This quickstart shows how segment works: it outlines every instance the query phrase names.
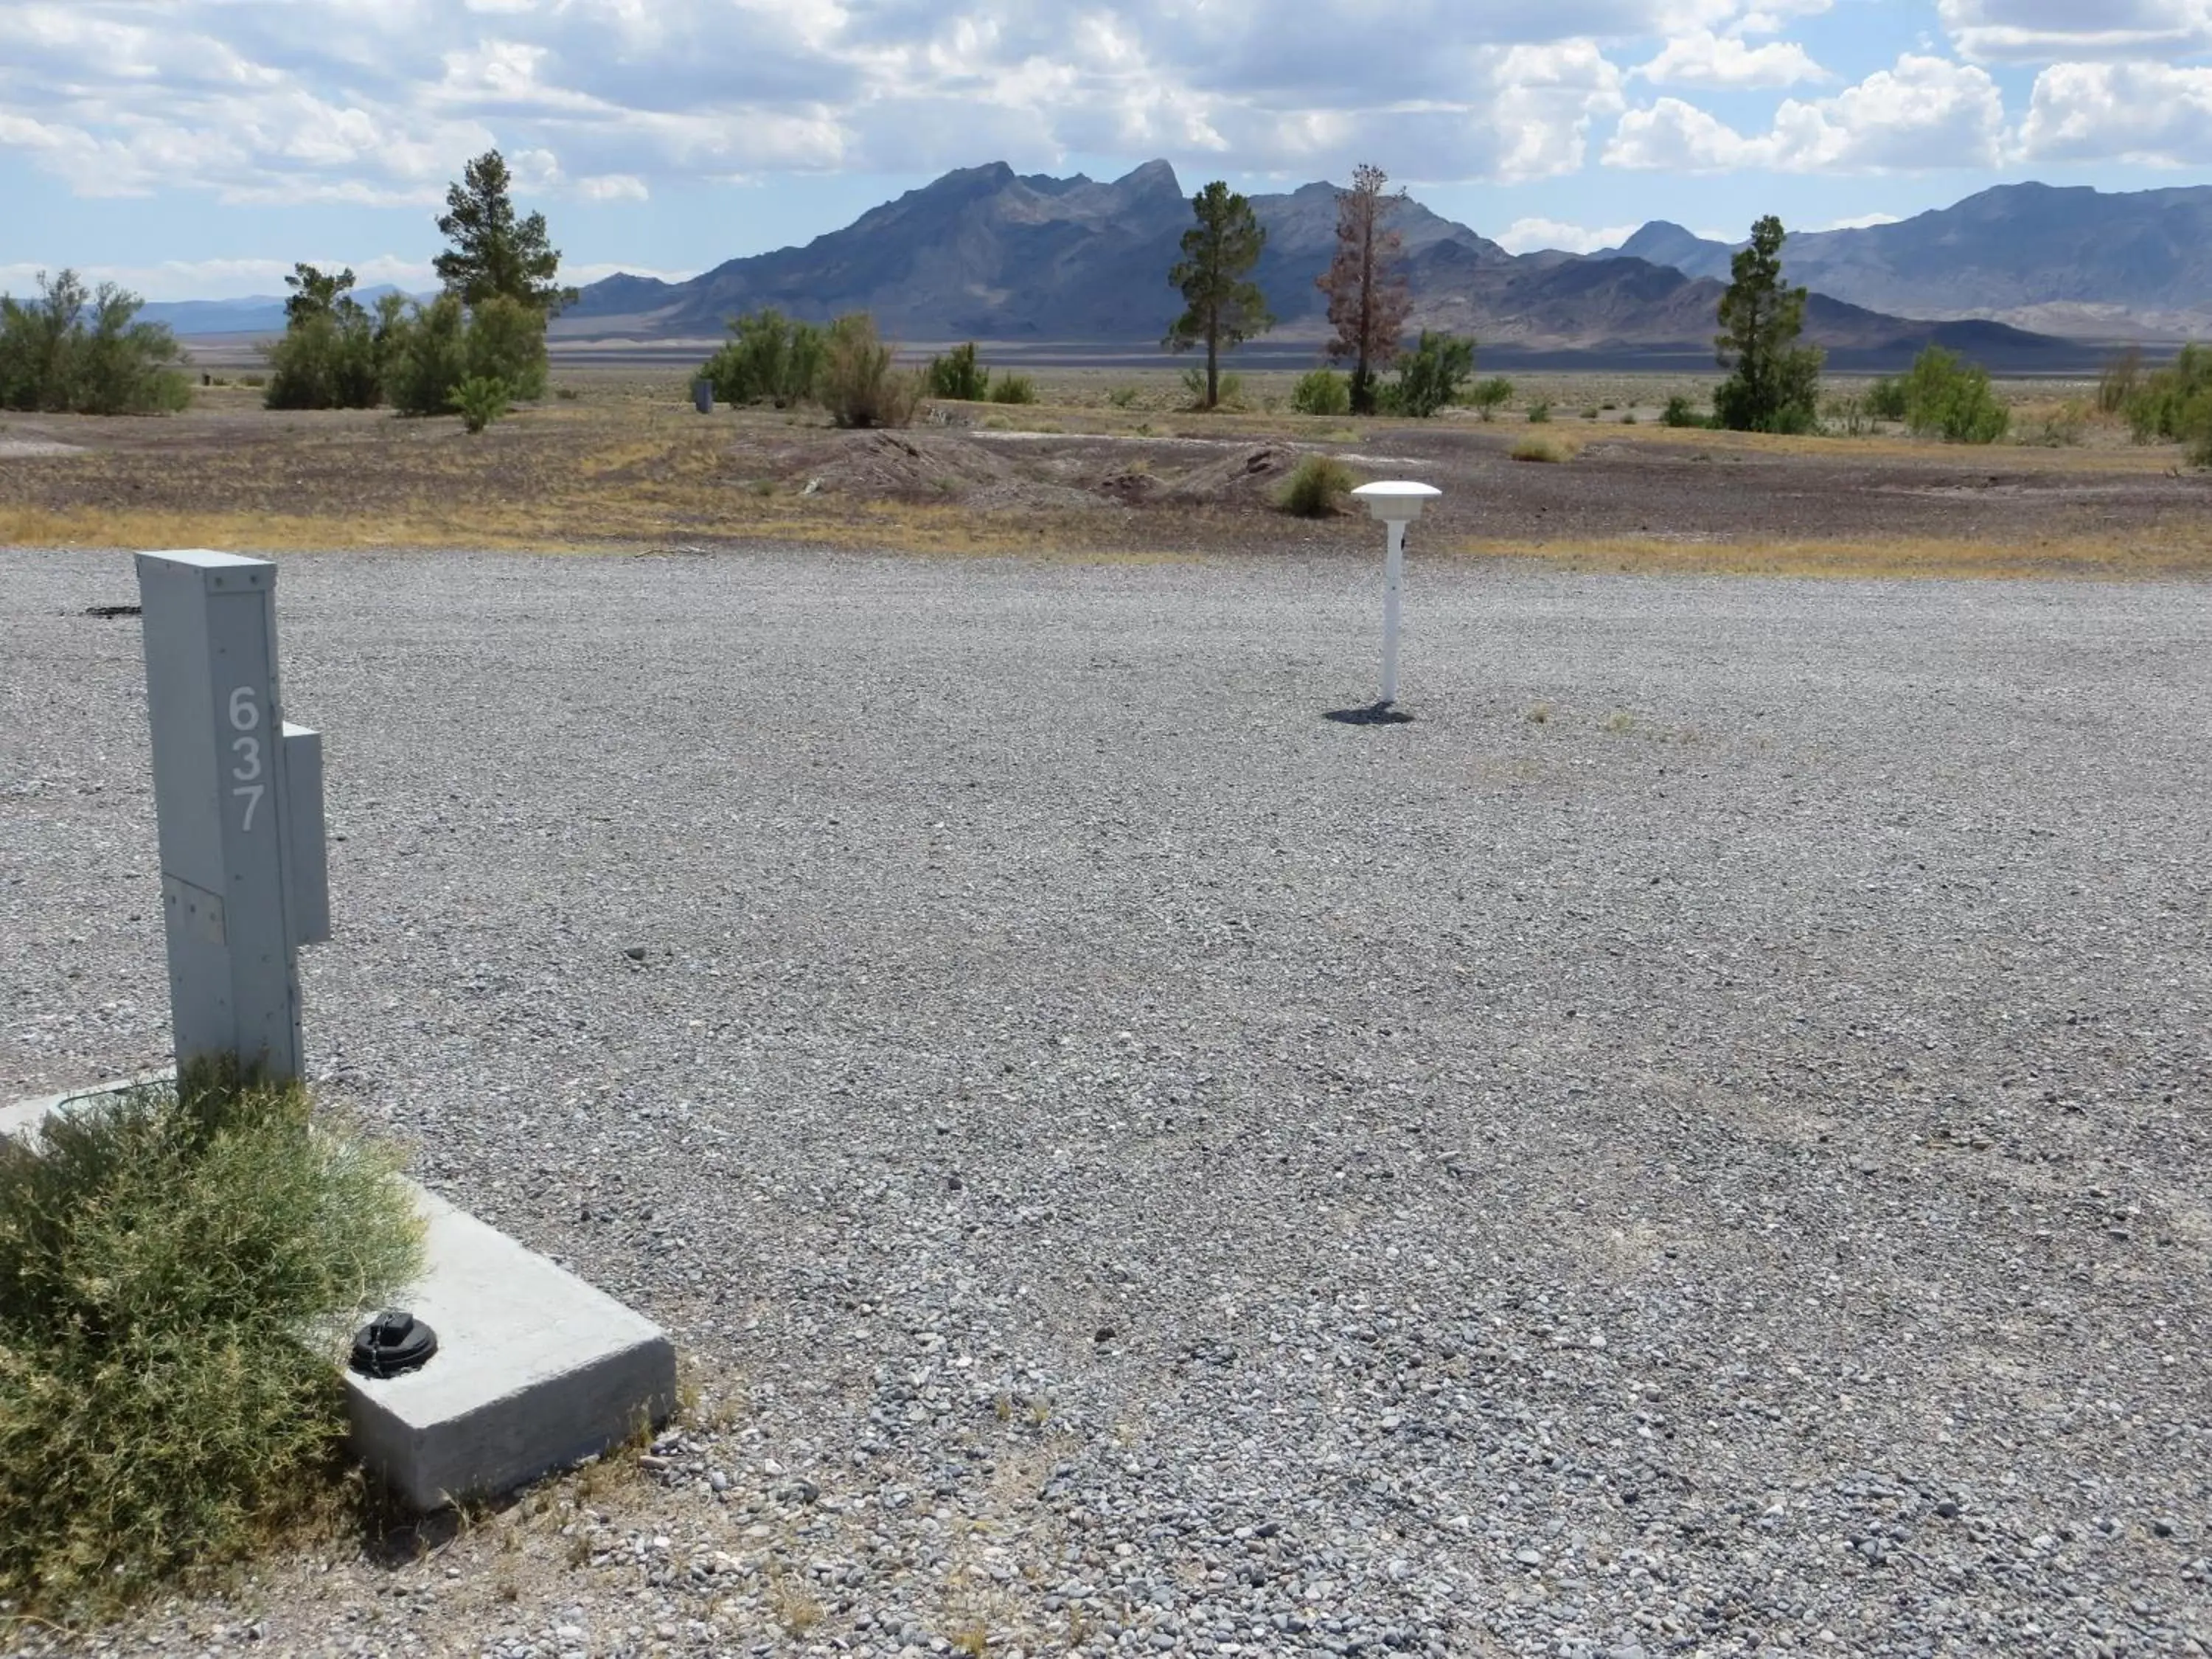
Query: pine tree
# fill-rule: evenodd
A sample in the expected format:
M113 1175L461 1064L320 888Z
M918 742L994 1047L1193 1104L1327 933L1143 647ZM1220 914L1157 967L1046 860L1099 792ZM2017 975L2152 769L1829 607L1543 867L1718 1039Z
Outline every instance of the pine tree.
M491 298L501 295L550 314L575 298L575 289L561 288L556 280L560 254L549 245L546 224L542 212L518 220L511 198L511 176L502 156L495 149L466 164L462 181L448 188L447 213L437 221L438 228L454 246L434 259L434 268L446 289L471 308Z
M1733 372L1714 396L1719 423L1729 429L1784 433L1811 431L1817 422L1818 377L1826 356L1818 347L1799 347L1808 290L1784 287L1780 252L1787 234L1778 216L1766 216L1754 224L1750 245L1734 254L1731 283L1719 304L1720 334L1715 338L1719 363Z
M1232 347L1273 325L1261 290L1247 278L1265 247L1266 236L1246 198L1217 179L1192 198L1196 224L1182 237L1182 259L1172 268L1168 279L1183 295L1188 307L1171 326L1164 343L1179 351L1203 343L1206 354L1206 409L1216 407L1219 392L1218 358L1224 345Z

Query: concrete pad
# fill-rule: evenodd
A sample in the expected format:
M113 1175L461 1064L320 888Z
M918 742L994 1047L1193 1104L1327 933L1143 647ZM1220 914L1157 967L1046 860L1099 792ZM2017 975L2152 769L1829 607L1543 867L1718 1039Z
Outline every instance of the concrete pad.
M674 1347L659 1327L411 1181L406 1184L425 1225L425 1270L399 1304L437 1333L438 1353L422 1369L398 1377L374 1380L345 1370L351 1446L361 1461L419 1510L503 1492L623 1441L644 1421L658 1428L675 1409L677 1382ZM156 1075L0 1107L0 1135L33 1132L47 1115L167 1075Z
M509 1491L560 1466L599 1452L627 1437L643 1419L659 1426L675 1409L677 1378L673 1346L659 1327L495 1230L418 1187L414 1194L426 1224L426 1270L402 1304L439 1337L438 1353L416 1372L380 1381L346 1372L352 1443L357 1456L419 1509Z

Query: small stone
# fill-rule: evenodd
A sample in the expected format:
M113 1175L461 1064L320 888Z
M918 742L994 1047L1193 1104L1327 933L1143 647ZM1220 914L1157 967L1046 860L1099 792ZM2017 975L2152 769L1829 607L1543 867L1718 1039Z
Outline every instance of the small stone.
M2175 1531L2174 1524L2170 1519L2160 1518L2153 1521L2151 1524L2154 1534L2161 1539L2172 1537Z
M1516 1551L1514 1558L1516 1561L1524 1565L1537 1566L1541 1565L1544 1559L1540 1552L1530 1547L1524 1547Z
M711 1489L717 1492L726 1492L731 1483L726 1474L720 1470L711 1471L708 1476L708 1484Z
M1934 1511L1938 1516L1947 1519L1955 1518L1960 1514L1960 1505L1955 1502L1948 1499L1937 1503Z
M647 948L641 945L624 946L623 953L629 960L639 962L643 961L647 954Z

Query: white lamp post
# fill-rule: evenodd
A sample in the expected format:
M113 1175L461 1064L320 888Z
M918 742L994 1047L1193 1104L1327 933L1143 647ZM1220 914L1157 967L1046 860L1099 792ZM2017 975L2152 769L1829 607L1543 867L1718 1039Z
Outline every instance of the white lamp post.
M1398 690L1398 650L1403 570L1404 537L1407 525L1419 518L1425 501L1441 495L1439 489L1422 483L1386 480L1361 486L1351 493L1365 502L1373 518L1388 525L1388 536L1384 585L1383 649L1380 708L1387 708L1396 703Z

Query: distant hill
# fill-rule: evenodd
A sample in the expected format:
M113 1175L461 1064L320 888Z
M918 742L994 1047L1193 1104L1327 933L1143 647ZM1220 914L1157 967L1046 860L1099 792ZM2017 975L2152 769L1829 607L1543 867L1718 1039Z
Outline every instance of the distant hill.
M956 171L805 246L730 261L684 283L621 275L590 286L555 325L562 337L715 337L734 315L770 305L811 321L865 308L890 336L912 343L951 340L1150 343L1160 339L1180 307L1165 277L1191 216L1187 195L1167 162L1153 161L1113 182L1018 175L1003 163ZM1710 355L1719 289L1664 263L1636 257L1515 256L1477 233L1408 199L1395 214L1416 302L1413 325L1472 334L1487 344L1540 353L1668 351ZM1255 275L1278 319L1273 343L1317 343L1327 336L1324 300L1314 284L1334 250L1336 185L1319 183L1252 199L1269 240ZM1808 315L1809 335L1838 351L1894 356L1944 332L1933 325L1824 301ZM2017 330L1978 335L1986 360L2033 364L2053 344Z
M263 295L213 301L149 302L138 314L137 320L167 325L179 336L281 333L285 327L284 297ZM356 290L356 298L372 307L381 295L401 291L392 284Z
M1953 205L1887 225L1791 234L1783 253L1790 280L1842 301L1878 310L1936 319L1992 319L2039 331L2088 337L2179 337L2212 330L2212 185L2119 193L2028 183L1993 187ZM1620 246L1591 258L1637 257L1700 276L1726 277L1732 247L1656 220Z

